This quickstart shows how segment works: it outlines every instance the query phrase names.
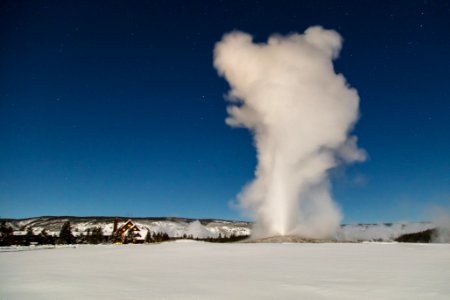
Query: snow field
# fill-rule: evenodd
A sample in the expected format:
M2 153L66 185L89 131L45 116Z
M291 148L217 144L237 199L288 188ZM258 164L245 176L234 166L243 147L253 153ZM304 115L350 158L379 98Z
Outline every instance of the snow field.
M152 245L121 245L79 246L75 248L60 248L38 251L0 252L0 299L66 300L71 299L275 299L449 299L450 291L450 244L349 243L311 244L217 244L187 241L181 241Z

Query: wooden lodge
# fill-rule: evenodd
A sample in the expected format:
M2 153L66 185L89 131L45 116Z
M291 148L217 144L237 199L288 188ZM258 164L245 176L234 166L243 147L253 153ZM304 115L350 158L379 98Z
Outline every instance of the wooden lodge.
M120 244L129 243L141 243L144 241L140 233L140 229L129 219L123 224L119 227L118 226L118 220L117 218L114 222L113 234L115 238L115 242Z

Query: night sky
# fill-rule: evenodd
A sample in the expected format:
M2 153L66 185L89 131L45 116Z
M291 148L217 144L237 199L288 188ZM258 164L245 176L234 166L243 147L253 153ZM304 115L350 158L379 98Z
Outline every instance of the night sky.
M178 216L182 217L243 219L230 203L245 184L253 178L256 161L251 135L246 129L232 129L225 124L227 83L212 66L214 44L227 32L237 29L252 34L257 42L264 42L271 33L302 32L313 24L336 30L344 37L343 51L334 66L359 93L361 100L361 118L354 131L369 157L367 162L332 171L333 196L345 215L344 222L383 222L427 219L429 210L435 206L450 207L450 5L447 1L156 1L1 1L0 10L0 217L26 217L44 215L69 215Z

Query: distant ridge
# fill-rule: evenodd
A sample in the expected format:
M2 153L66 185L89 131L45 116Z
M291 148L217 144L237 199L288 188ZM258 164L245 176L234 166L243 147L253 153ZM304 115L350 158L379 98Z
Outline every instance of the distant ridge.
M26 218L0 218L0 223L12 228L18 234L23 234L27 229L31 228L35 234L39 234L42 230L46 230L50 235L58 235L65 221L70 221L72 230L75 235L84 235L96 228L100 227L104 235L110 235L113 230L114 219L118 219L120 224L130 219L140 228L144 236L147 232L156 233L166 233L171 237L188 236L192 235L204 238L222 236L238 236L251 235L253 222L207 218L201 219L178 217L140 217L118 216L41 216ZM394 241L402 235L421 232L435 228L434 224L430 222L402 222L400 223L370 224L345 224L340 226L332 240L310 240L295 236L279 237L269 237L262 239L251 239L247 242L278 243L319 242L350 241L354 242L363 241Z
M139 217L117 216L42 216L21 219L5 218L1 218L0 223L12 228L18 235L31 228L36 235L44 230L51 235L58 235L65 222L69 221L72 232L75 236L87 234L95 228L100 228L104 235L111 235L115 220L124 224L127 220L131 219L141 231L144 236L147 232L154 233L166 233L171 237L182 237L183 235L204 238L222 236L241 236L250 234L252 223L243 221L237 221L218 219L200 219L176 217Z
M197 221L208 223L218 221L222 222L243 223L247 223L251 224L253 222L239 220L235 220L207 218L197 218L175 217L170 216L166 217L143 217L121 216L64 216L66 215L58 216L47 216L42 216L31 217L21 218L0 218L0 222L4 221L8 222L15 221L23 221L41 219L55 219L53 220L67 219L76 221L85 220L90 220L94 219L98 220L107 221L116 219L123 220L133 219L134 220L140 220L163 221L179 221L190 222Z

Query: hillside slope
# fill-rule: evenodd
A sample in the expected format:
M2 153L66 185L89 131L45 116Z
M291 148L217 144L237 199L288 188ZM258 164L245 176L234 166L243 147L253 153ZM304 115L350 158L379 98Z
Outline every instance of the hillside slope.
M166 233L171 237L192 236L196 238L203 238L234 235L238 236L251 235L252 222L209 219L200 219L200 220L185 218L165 217L148 217L146 218L132 218L132 220L143 233L144 237L147 231L153 233ZM100 226L104 235L112 235L114 220L118 218L119 226L130 218L124 217L102 216L84 217L62 216L44 216L24 219L0 219L0 222L8 226L12 227L16 234L24 233L28 228L32 228L34 233L39 234L44 228L50 235L58 235L64 222L70 221L73 234L76 235L84 234L90 229ZM435 224L428 222L405 222L401 223L377 224L352 224L342 225L337 232L334 238L339 241L393 241L402 235L407 234L420 232L434 228Z

